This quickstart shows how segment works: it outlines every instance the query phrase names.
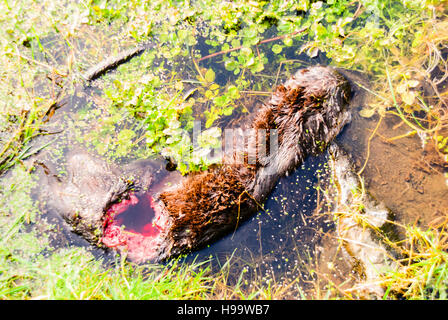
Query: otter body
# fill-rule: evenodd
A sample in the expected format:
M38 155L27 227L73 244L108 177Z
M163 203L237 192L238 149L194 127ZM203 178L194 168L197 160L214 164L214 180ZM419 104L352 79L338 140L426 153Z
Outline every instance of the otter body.
M159 232L150 239L132 237L119 243L118 250L126 250L130 258L136 261L150 260L155 261L164 260L183 253L200 248L237 228L241 222L245 220L259 209L279 179L293 170L304 161L307 156L320 153L336 136L350 119L350 114L347 109L351 91L349 83L341 74L329 67L315 66L299 71L282 85L278 87L267 102L254 116L251 127L255 132L266 131L265 142L269 152L261 152L260 140L257 135L250 137L238 152L224 155L222 164L200 173L193 173L183 178L175 186L153 192L151 202L156 216L154 220ZM76 221L79 232L90 240L92 232L107 228L104 217L110 206L120 198L125 199L131 186L120 177L119 169L104 165L84 154L79 160L75 154L68 162L69 180L57 182L57 189L70 192L70 197L54 191L56 208L72 225ZM145 168L141 166L134 172L136 176L147 176L139 189L150 188L154 180L154 168ZM252 154L256 154L255 161L248 163L247 158ZM130 243L138 243L139 249L132 250ZM81 172L85 172L81 179L72 178ZM234 161L239 159L247 161Z
M282 85L277 88L268 101L257 113L252 123L252 129L258 130L263 129L267 132L266 145L270 146L273 136L269 133L275 129L279 147L265 155L259 151L259 143L255 137L249 138L241 157L247 159L247 154L256 154L257 158L254 164L234 164L234 155L225 155L222 165L201 173L191 175L173 189L161 193L159 197L160 212L166 217L167 226L162 235L165 240L159 250L161 259L199 248L236 229L239 223L256 212L274 187L279 178L294 170L308 155L321 153L350 120L350 114L347 109L351 91L348 81L336 71L331 68L318 66L300 70Z

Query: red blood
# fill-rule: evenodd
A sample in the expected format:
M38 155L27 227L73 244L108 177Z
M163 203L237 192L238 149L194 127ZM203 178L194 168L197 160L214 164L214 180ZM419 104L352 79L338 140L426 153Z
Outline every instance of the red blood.
M149 223L145 225L144 226L141 233L145 236L157 236L160 232L160 230L158 226L157 226L153 223Z
M120 226L114 225L110 225L104 230L104 234L102 240L102 241L106 246L111 247L115 247L126 244L127 240L126 236L122 233Z
M103 235L102 242L108 247L113 248L118 247L122 249L127 248L129 253L138 259L142 260L146 257L154 254L154 247L155 239L159 234L162 229L161 222L152 198L149 194L138 197L134 194L130 194L129 199L125 199L118 203L113 204L106 212L103 227Z

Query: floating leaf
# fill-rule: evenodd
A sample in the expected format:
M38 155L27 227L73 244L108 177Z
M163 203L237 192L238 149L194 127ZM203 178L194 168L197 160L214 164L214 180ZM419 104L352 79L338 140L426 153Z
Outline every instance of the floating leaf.
M403 102L407 104L408 105L413 105L415 100L415 93L413 91L409 91L402 94L401 95Z
M405 94L407 91L407 85L404 83L399 84L396 88L396 91L400 94Z
M205 97L208 99L212 98L213 96L213 92L211 90L207 90L205 93Z
M234 109L234 106L230 106L228 107L223 109L223 115L227 116L231 115Z
M205 77L204 77L206 82L210 83L214 81L215 79L215 73L212 69L208 69L205 75Z
M238 63L234 60L233 59L225 61L224 67L225 65L226 70L231 71L232 71L238 68Z
M291 46L293 45L293 41L292 38L288 37L287 37L283 39L283 43L287 46Z
M369 118L373 116L375 112L375 109L365 108L363 108L359 113L362 117L367 118Z
M247 65L248 67L254 65L255 63L255 57L253 56L251 56L246 63L246 67Z
M253 52L251 48L246 47L242 47L244 48L241 48L240 53L243 55L248 57L253 56Z
M215 90L219 88L220 86L217 84L213 84L208 88L211 90Z
M239 91L237 87L233 85L231 85L230 87L229 85L228 92L229 96L233 99L236 99L240 97Z
M278 45L279 44L274 44L272 48L272 50L275 54L279 54L282 50L283 49L282 46Z
M319 52L319 48L315 47L310 48L307 52L308 56L312 58L316 57L317 56Z
M417 80L410 80L409 82L408 80L408 84L407 82L409 88L414 88L416 87L421 83Z

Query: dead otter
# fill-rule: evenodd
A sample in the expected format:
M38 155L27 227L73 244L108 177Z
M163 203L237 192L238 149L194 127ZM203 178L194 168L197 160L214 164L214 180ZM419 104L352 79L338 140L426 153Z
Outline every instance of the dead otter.
M278 136L278 147L267 155L258 152L259 145L256 138L249 139L245 148L246 152L240 156L247 159L248 154L257 154L256 164L233 164L235 154L224 156L224 164L201 173L188 176L178 187L160 193L158 205L160 212L167 224L160 236L165 239L157 250L161 259L199 248L236 228L239 222L246 219L256 211L272 189L279 178L296 168L308 155L322 152L327 144L332 141L350 119L350 114L347 109L351 91L348 81L332 68L317 66L299 71L283 85L279 86L268 101L255 116L252 127L256 131L260 129L268 130L266 145L271 145L270 130L275 129Z
M224 155L223 163L203 172L190 174L174 187L157 190L153 183L161 178L153 176L159 171L152 165L120 170L107 166L85 154L81 156L75 154L70 157L68 163L69 178L65 181L55 183L52 202L58 211L87 238L127 252L130 258L136 261L154 260L159 261L199 248L236 229L240 223L259 209L279 178L295 169L309 155L321 153L351 118L347 109L351 91L349 83L340 73L329 67L316 66L301 70L277 88L268 101L256 114L251 122L253 131L267 130L266 143L269 152L262 152L258 135L251 136L237 152ZM119 228L118 219L125 210L147 200L153 216L152 222L147 224L146 232L126 232ZM123 174L131 172L137 177L147 177L132 185ZM255 154L255 162L246 161ZM81 178L75 177L84 171ZM126 200L119 203L120 198Z

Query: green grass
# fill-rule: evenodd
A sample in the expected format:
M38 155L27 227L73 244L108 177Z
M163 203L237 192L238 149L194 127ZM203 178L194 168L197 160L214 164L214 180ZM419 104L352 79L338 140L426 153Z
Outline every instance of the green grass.
M125 262L120 262L114 267L106 269L100 260L96 260L84 249L72 249L70 250L58 250L54 252L47 258L42 258L31 261L20 261L16 260L14 270L10 265L5 268L5 264L2 264L2 271L0 297L2 299L85 299L140 299L197 299L204 298L210 291L211 278L206 275L208 268L203 266L208 263L205 261L199 264L179 265L175 262L166 267L155 265L137 267ZM11 263L15 257L7 257L2 253L3 263L6 259Z
M400 267L395 271L390 271L383 276L383 283L387 289L387 292L398 297L403 297L407 299L416 299L420 300L431 299L437 299L446 300L448 297L448 234L446 228L446 224L437 228L430 228L424 231L420 228L409 226L405 226L406 237L403 243L396 247L400 249L402 259L398 261Z
M139 267L120 261L113 268L105 269L100 261L96 261L82 250L70 250L55 254L42 265L36 275L40 288L33 292L34 298L45 299L111 299L115 300L142 299L201 299L210 291L211 278L207 274L208 268L204 266L208 261L190 265L178 265L176 261L165 267L156 265L144 267Z

